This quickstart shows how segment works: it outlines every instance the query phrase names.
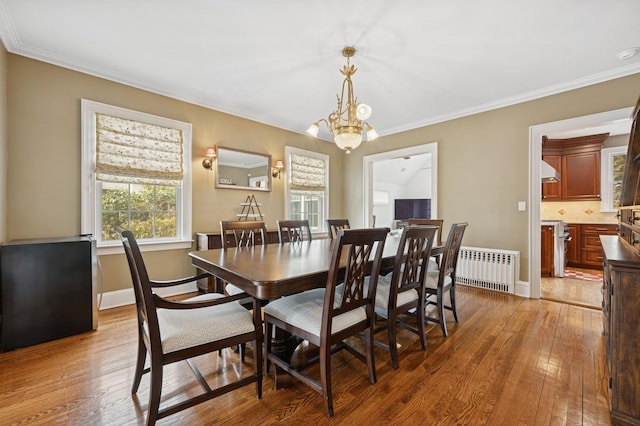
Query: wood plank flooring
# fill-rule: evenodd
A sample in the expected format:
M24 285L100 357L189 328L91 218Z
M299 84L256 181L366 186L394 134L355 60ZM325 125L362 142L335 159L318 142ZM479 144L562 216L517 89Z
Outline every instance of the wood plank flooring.
M532 300L458 285L459 321L457 325L448 312L449 337L443 337L438 325L428 326L427 351L422 351L416 335L399 330L400 369L392 369L387 351L376 348L377 384L369 385L365 366L346 352L333 356L334 418L326 419L321 396L282 372L278 377L276 390L273 372L264 378L264 392L261 400L255 399L255 386L248 386L161 420L158 424L202 425L213 424L314 424L385 425L389 424L494 425L610 425L608 406L601 311L573 305L542 300ZM132 397L130 392L136 348L135 313L133 307L123 307L100 312L98 330L59 340L0 354L0 423L14 425L46 424L85 425L144 425L148 393L148 377L144 377L137 396ZM248 373L252 368L251 349L244 365L240 363L237 354L227 349L221 357L216 354L199 357L195 362L213 383ZM200 391L185 363L177 363L166 368L163 401L178 400L185 393L193 394ZM299 357L314 351L311 347L301 347Z
M549 277L541 277L541 297L546 300L558 301L601 310L602 306L602 282L590 281L580 279ZM590 270L573 268L579 271L594 273L601 272Z

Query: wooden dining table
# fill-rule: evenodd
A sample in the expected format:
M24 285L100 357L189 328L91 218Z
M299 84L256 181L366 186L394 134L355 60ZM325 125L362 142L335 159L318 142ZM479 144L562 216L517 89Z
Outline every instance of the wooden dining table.
M275 244L270 244L248 247L206 250L189 252L193 265L199 269L209 273L221 280L231 282L255 298L266 301L318 287L322 287L326 284L333 248L334 240L324 239L317 240ZM381 270L392 270L400 238L399 234L390 233L385 242L382 258ZM432 255L442 252L442 246L433 246ZM343 262L345 265L347 252L343 252Z

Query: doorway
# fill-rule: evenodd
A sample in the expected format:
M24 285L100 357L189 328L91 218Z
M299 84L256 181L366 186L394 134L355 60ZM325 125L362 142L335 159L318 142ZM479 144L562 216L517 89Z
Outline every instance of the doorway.
M634 107L630 107L611 111L538 125L530 127L529 148L530 167L529 192L530 197L529 202L529 272L530 298L542 298L541 258L541 175L540 171L542 155L542 139L543 135L554 138L567 138L607 132L620 132L619 128L627 125L627 132L630 127L630 118Z
M438 217L437 200L437 142L370 155L363 157L364 185L364 227L381 226L393 226L392 200L396 186L411 187L411 192L404 192L402 197L423 199L427 197L430 201L430 213L433 218ZM401 179L411 182L399 185Z

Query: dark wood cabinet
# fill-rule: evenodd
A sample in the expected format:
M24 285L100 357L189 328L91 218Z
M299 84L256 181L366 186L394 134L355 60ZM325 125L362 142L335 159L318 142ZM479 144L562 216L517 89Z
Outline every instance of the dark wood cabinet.
M566 251L565 258L567 266L580 267L581 261L581 228L579 224L566 224L566 228L568 229L569 233L568 237L570 238L566 242Z
M640 308L640 262L635 251L616 236L600 236L604 260L603 269L603 307L604 329L610 406L612 422L617 425L640 425Z
M581 267L598 269L602 268L603 259L602 252L602 248L600 240L600 235L616 235L618 230L618 226L613 224L581 224Z
M546 276L553 277L555 272L554 267L554 226L548 225L541 225L541 276Z
M601 200L600 187L601 176L600 163L601 150L608 133L565 139L549 139L544 136L542 149L543 159L558 171L560 175L560 182L542 184L542 201L554 201L565 200L572 201Z
M222 248L221 236L220 232L203 232L199 233L196 233L197 250L203 250L218 249ZM200 291L208 292L216 292L223 293L223 285L215 278L210 276L210 278L199 280L197 284ZM278 230L269 230L266 235L266 244L279 243Z

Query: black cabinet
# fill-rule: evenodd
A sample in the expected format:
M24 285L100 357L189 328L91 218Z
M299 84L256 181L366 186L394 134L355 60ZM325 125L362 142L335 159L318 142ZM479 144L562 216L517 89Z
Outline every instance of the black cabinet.
M1 330L2 351L10 350L93 330L97 325L96 304L97 260L95 241L88 237L72 237L66 238L12 241L0 248Z

